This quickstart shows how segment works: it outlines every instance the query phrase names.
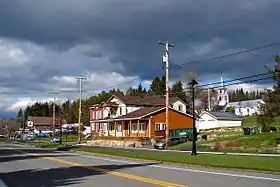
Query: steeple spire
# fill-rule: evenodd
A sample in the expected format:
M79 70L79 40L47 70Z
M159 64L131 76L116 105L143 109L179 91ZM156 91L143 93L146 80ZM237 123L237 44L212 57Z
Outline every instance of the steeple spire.
M221 72L221 87L224 88L224 87L223 74Z

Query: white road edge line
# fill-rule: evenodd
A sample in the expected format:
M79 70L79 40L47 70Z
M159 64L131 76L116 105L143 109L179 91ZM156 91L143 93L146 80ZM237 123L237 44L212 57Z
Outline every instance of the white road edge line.
M0 179L0 187L8 187L4 182Z
M246 175L229 173L225 173L215 172L200 170L184 168L181 168L169 166L168 166L150 165L148 165L148 167L152 167L166 169L181 171L189 172L204 173L208 174L225 176L241 178L253 179L264 180L276 181L280 182L280 179L276 178L262 177L250 175ZM96 156L88 155L76 154L83 157L99 159L100 160L110 161L115 162L131 164L140 164L142 163L133 162L129 161L119 160L107 158L103 158Z

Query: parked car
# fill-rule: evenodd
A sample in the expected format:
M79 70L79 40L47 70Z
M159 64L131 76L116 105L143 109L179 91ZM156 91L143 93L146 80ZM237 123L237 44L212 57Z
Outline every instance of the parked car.
M184 142L184 140L180 138L170 138L168 142L168 145L176 145ZM163 139L159 142L154 144L154 148L159 149L164 149L166 144L166 140L164 139Z

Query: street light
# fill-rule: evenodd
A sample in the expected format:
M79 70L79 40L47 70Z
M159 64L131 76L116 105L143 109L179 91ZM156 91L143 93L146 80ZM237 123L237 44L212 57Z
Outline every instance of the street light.
M195 88L198 84L196 80L193 78L188 84L190 87L192 91L192 100L193 108L192 106L193 120L193 129L192 144L192 151L191 155L197 155L196 148L196 144L197 132L195 122Z

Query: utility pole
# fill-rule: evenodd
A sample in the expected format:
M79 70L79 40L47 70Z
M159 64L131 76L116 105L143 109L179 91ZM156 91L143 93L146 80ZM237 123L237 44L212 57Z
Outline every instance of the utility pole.
M208 111L211 111L211 103L210 92L210 88L208 86Z
M53 95L53 117L52 115L53 119L52 117L53 131L53 139L55 135L55 128L56 118L56 114L55 116L56 110L55 105L56 105L55 101L56 99L55 95L59 93L54 92L50 94Z
M25 112L24 114L25 109L22 109L22 120L23 124L22 137L23 140L25 133L25 120L24 122L25 118L24 119Z
M82 81L86 79L85 77L76 77L77 80L79 80L79 96L80 94L79 103L79 112L78 116L79 114L78 119L78 142L80 145L81 141L81 116L82 100Z
M165 63L166 77L166 82L165 80L166 88L166 123L165 127L166 139L165 149L169 148L168 147L169 135L169 47L174 47L174 45L167 42L166 43L158 42L160 44L165 46L165 54L163 56L163 62Z

